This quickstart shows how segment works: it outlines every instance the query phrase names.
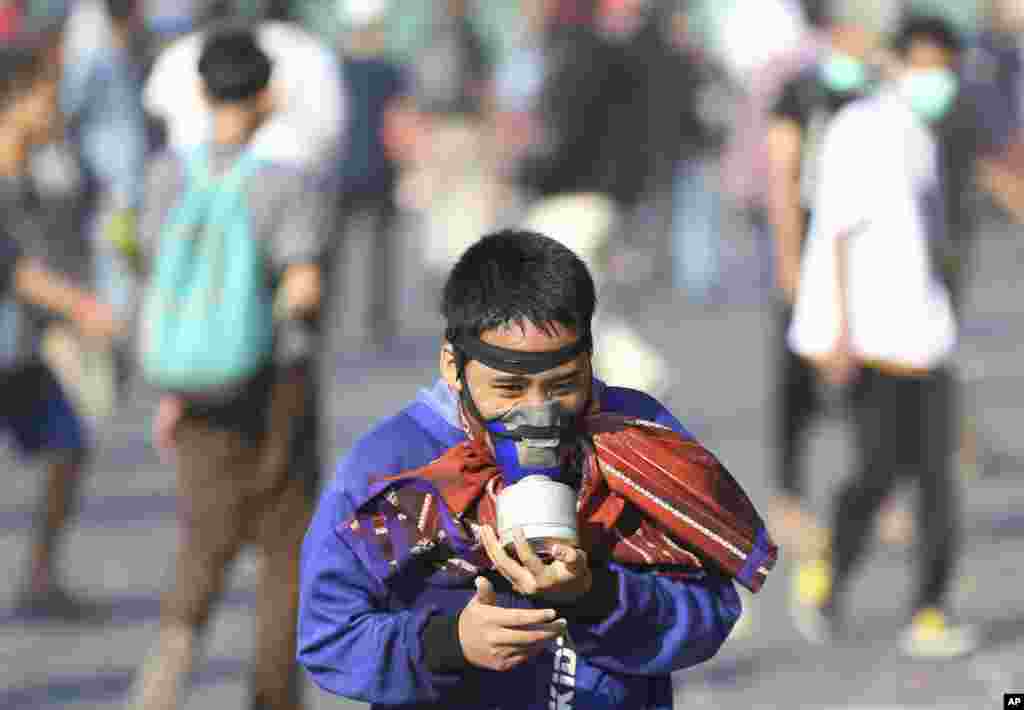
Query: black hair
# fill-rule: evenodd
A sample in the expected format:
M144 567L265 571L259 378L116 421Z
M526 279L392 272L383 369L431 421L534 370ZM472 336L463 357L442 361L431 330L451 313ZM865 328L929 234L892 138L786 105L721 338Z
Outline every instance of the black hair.
M959 56L963 50L964 44L962 39L953 25L942 17L911 14L904 18L892 44L894 50L905 56L913 42L923 40L937 45Z
M135 16L138 4L138 0L105 0L105 4L108 15L112 21L119 22L129 20Z
M13 44L9 45L0 45L0 110L8 109L10 103L34 86L38 80L44 76L47 70L45 53L41 47L24 44Z
M199 62L199 72L208 93L214 101L223 103L242 102L254 97L268 86L272 68L270 57L260 48L252 31L239 29L227 29L212 32L205 41Z
M443 290L442 313L446 322L446 339L452 343L462 335L478 336L483 332L509 324L528 321L547 332L553 322L575 330L582 336L589 335L596 302L595 284L584 262L572 251L556 240L535 232L516 230L503 230L483 237L464 252L451 271Z
M802 0L801 4L807 23L811 26L818 29L827 28L833 21L833 13L829 7L831 3L826 0Z

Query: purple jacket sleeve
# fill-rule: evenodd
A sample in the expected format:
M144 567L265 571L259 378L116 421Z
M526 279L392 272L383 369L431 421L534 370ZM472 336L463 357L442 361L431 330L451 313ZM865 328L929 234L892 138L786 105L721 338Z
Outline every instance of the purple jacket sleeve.
M346 698L387 705L394 705L437 700L444 685L458 680L429 673L424 664L421 634L429 618L437 610L430 608L392 611L387 608L385 593L363 568L349 548L334 532L335 525L342 517L339 491L327 490L302 546L300 604L298 624L298 660L318 686L326 691Z
M741 612L741 602L732 582L712 573L693 581L682 581L652 574L633 571L612 563L610 567L617 584L617 603L611 614L598 622L582 624L570 621L569 632L579 653L595 666L614 673L657 676L696 665L714 656L729 635Z
M422 630L431 616L441 611L430 607L396 611L389 609L387 591L367 571L334 529L352 510L351 500L357 499L369 473L396 472L404 467L388 437L374 441L368 436L338 467L338 481L324 492L301 548L298 633L298 660L316 684L325 691L349 699L385 705L395 705L438 700L445 685L453 685L460 678L431 673L423 663Z

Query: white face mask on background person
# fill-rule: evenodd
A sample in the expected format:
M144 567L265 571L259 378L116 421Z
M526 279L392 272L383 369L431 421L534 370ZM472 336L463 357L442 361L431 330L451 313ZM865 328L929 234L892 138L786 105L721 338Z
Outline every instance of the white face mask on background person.
M931 69L916 69L908 70L900 81L899 86L900 93L916 114L929 123L941 120L953 106L959 90L959 80L956 73L946 68L935 68Z
M860 91L866 88L870 78L868 65L864 61L839 51L832 51L822 63L820 70L820 78L828 88L837 93L844 94Z

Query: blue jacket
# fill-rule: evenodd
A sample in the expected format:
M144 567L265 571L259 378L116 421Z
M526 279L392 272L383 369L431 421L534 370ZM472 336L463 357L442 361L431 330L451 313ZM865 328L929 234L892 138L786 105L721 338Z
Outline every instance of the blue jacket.
M742 611L734 584L712 572L692 581L678 581L610 565L618 579L618 607L597 624L570 622L568 634L575 646L554 648L505 673L475 669L457 674L436 674L426 667L420 633L433 613L458 613L474 595L473 582L456 584L439 574L389 589L380 584L365 569L334 529L365 500L370 474L393 473L425 465L466 437L459 425L455 399L442 379L431 390L422 390L415 401L362 437L340 464L335 480L325 490L303 545L298 630L298 659L318 686L331 693L371 703L373 707L456 708L463 710L542 710L572 708L591 710L671 710L672 702L671 672L706 661L718 651ZM680 423L656 400L638 391L605 386L595 379L595 390L604 410L631 414L684 431ZM531 602L510 592L499 596L500 606L530 608Z

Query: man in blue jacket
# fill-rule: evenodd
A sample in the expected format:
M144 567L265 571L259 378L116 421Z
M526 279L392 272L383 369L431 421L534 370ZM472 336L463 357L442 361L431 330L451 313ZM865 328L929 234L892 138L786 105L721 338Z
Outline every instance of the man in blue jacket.
M593 280L582 261L559 242L535 233L507 231L485 237L465 252L448 277L442 306L447 325L440 355L441 378L398 414L382 422L356 443L324 492L302 548L298 658L318 685L330 693L371 703L375 707L542 710L569 708L666 710L672 707L671 673L709 659L718 651L740 614L741 604L732 582L710 570L684 580L617 565L590 563L581 549L564 549L542 570L495 552L493 536L483 536L499 574L460 576L425 569L395 576L386 584L370 572L336 528L367 500L372 478L425 466L467 438L467 433L494 432L494 423L518 407L551 407L576 416L596 402L603 411L633 415L684 432L680 423L658 402L642 392L607 386L592 375L590 325L596 302Z

